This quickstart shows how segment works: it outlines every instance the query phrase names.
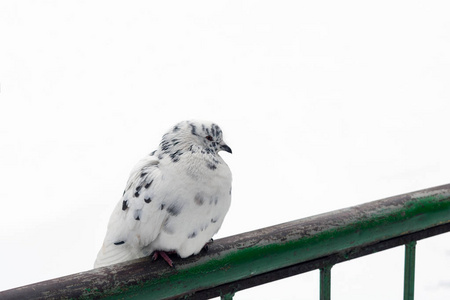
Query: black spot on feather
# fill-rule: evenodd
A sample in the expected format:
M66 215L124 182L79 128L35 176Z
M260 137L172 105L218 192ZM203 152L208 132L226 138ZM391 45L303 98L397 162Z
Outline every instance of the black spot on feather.
M151 202L151 198L149 197L147 198L146 198L143 200L147 203L150 203Z
M197 232L196 231L192 232L192 233L188 235L188 239L191 239L196 237L197 236Z
M184 153L179 150L177 150L177 151L171 154L170 155L170 156L172 160L172 162L177 162L179 161L179 157Z
M197 193L194 198L195 205L196 203L199 207L200 206L204 204L204 199L202 195L198 193Z
M150 182L145 185L145 189L148 189L151 185L153 181L152 179Z
M181 210L182 209L178 206L174 204L172 204L168 206L167 211L171 216L176 216L180 214Z
M166 153L168 153L171 146L170 145L167 141L163 140L161 143L161 150L165 152Z
M139 209L137 210L135 210L133 216L136 221L139 221L140 220L141 212L143 210Z
M119 241L121 242L115 242L114 245L121 245L125 243L124 241Z
M196 126L194 124L190 124L191 128L191 132L193 135L197 135L196 130Z
M122 210L124 210L125 211L128 207L128 200L123 200L122 206Z

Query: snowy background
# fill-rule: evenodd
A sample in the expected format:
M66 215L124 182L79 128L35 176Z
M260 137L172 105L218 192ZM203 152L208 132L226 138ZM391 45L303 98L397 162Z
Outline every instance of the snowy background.
M1 290L91 269L104 236L109 215L121 195L131 169L138 160L156 148L165 131L181 120L196 118L213 120L221 126L233 154L221 154L232 169L234 178L232 207L217 238L231 235L411 191L449 183L450 159L450 3L446 1L36 1L6 1L0 1L0 289ZM337 265L332 270L332 298L340 299L402 299L404 247L399 247L385 252ZM417 250L416 299L450 299L450 235L419 241ZM234 299L318 299L319 273L316 271L238 293Z

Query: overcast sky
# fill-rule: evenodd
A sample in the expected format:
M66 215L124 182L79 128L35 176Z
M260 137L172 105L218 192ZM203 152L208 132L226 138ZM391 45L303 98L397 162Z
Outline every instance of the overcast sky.
M131 169L138 160L156 148L164 132L182 119L211 119L220 125L234 154L222 153L233 172L232 206L217 238L231 235L411 191L449 183L450 73L450 4L446 1L75 1L4 1L0 2L0 250L0 290L87 270L91 268L104 237L109 216L121 195ZM403 267L403 246L388 251L335 266L332 270L332 295L334 299L398 299L402 297ZM450 235L419 241L417 251L416 295L418 299L444 299L450 297ZM319 275L317 271L238 293L234 299L318 299Z

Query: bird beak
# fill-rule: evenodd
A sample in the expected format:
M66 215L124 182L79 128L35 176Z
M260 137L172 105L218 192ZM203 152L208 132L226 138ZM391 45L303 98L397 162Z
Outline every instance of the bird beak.
M225 144L221 144L220 147L220 149L230 153L231 155L232 151L231 148L227 145Z

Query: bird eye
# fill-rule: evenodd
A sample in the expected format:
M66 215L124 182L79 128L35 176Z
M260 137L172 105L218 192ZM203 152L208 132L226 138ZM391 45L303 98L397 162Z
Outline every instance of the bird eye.
M207 137L206 135L206 139L210 141L214 141L213 140L212 136L208 135Z

